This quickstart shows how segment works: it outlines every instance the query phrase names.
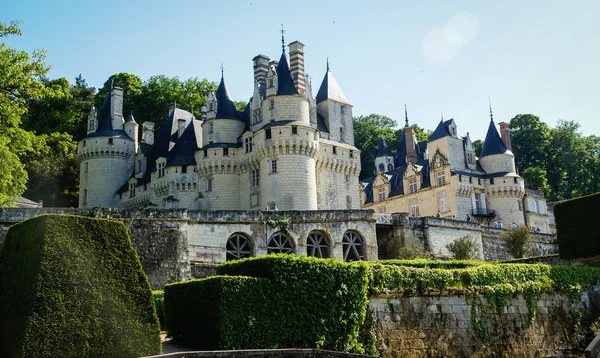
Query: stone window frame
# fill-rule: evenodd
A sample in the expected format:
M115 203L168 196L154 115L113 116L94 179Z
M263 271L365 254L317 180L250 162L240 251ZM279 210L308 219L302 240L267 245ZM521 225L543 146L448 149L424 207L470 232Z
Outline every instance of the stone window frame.
M231 261L254 256L254 245L252 240L250 236L244 233L239 232L235 232L227 239L226 246L226 261Z
M410 212L413 217L418 217L420 216L419 209L419 204L418 199L414 199L409 201L409 208Z
M270 236L267 245L267 254L276 253L291 254L295 254L295 244L292 238L288 235L280 231L277 231Z
M344 234L342 240L343 261L362 261L366 260L365 246L365 240L359 232L355 230L347 230Z
M439 209L440 213L444 213L450 211L449 207L448 206L448 194L445 192L440 192L439 194L438 192L438 197Z
M344 174L344 181L345 183L349 183L350 182L349 177L349 175L348 174Z
M445 170L440 170L436 172L437 184L437 186L442 186L446 184L446 175Z
M418 189L417 179L416 176L413 176L409 178L408 183L408 193L411 194L417 193Z
M277 159L271 159L270 162L270 173L277 173Z
M274 100L270 100L269 105L269 110L273 110L275 107L275 102Z
M256 187L260 185L260 170L256 169L255 170L251 170L249 174L250 174L250 186L252 187Z
M378 166L378 172L385 173L385 164L381 163Z
M386 197L386 191L384 186L381 186L377 188L378 190L378 202L380 202L385 201Z
M213 179L211 178L207 178L206 181L206 192L212 192L213 188Z
M135 197L136 193L135 182L130 182L129 185L129 198L131 198Z
M210 134L214 133L214 123L210 122L208 128L208 133Z
M252 137L248 137L244 139L245 153L249 153L253 151L253 139Z
M314 230L310 232L307 238L306 244L307 250L307 256L317 257L322 258L331 258L331 247L330 240L327 235L323 231L319 230Z

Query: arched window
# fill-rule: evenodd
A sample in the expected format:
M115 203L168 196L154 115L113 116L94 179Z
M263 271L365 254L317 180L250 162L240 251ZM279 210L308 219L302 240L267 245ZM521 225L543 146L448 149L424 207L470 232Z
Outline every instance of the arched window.
M364 247L364 242L361 236L358 232L354 231L347 231L344 233L342 245L343 249L343 255L344 261L354 261L365 260Z
M380 163L378 167L379 172L385 172L385 165L381 163Z
M253 249L251 240L243 234L239 233L235 233L230 236L227 242L226 249L227 250L226 257L227 261L240 259L253 256Z
M270 236L267 247L267 253L275 253L294 254L294 245L292 239L285 234L281 232L277 232Z
M322 232L318 231L314 231L309 234L307 241L307 255L322 258L330 258L330 246L328 241L326 237Z

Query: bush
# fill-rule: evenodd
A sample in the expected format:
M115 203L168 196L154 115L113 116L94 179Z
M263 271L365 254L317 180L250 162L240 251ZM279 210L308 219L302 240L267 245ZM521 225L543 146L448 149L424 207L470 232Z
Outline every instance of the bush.
M407 260L411 260L420 258L427 259L432 259L433 255L429 252L425 250L418 246L410 246L406 247L402 247L397 254L399 259Z
M291 255L269 255L265 256L228 262L219 266L217 272L220 276L169 285L165 286L165 302L167 317L167 328L170 335L200 349L294 348L320 348L341 351L365 352L365 346L369 353L375 353L373 342L360 341L372 336L360 333L363 329L368 302L367 293L370 270L366 263L346 263L336 260L299 257Z
M161 350L158 322L152 300L151 290L136 253L133 248L125 227L121 222L64 215L44 215L13 225L8 231L4 247L0 255L0 340L0 357L135 357L158 354Z
M510 255L511 255L515 258L522 258L526 255L530 255L532 251L533 238L530 232L530 229L523 225L515 227L504 232L501 238L506 242L506 248Z
M160 290L154 290L152 292L156 313L159 320L160 326L161 331L167 330L166 329L165 313L164 300L164 291Z
M554 211L556 223L560 257L565 259L589 257L600 255L600 231L596 225L597 219L600 215L600 193L595 194L561 202L555 205Z
M474 258L477 254L478 248L476 243L474 239L468 236L466 236L456 240L451 243L446 245L446 247L452 255L454 259L461 260L468 260Z
M482 265L487 263L485 261L467 260L450 260L446 261L440 260L421 259L405 260L389 259L391 260L381 260L377 261L377 264L385 265L404 266L423 268L429 268L452 269L465 268Z

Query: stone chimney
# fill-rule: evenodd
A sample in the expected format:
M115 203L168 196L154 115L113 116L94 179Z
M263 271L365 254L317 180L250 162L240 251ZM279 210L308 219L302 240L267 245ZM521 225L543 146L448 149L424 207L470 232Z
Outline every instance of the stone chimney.
M152 122L143 122L142 127L142 143L144 143L149 145L153 145L154 143L154 128L155 124Z
M266 79L268 71L270 58L264 55L260 54L253 58L254 78L255 82L259 83L266 86Z
M292 75L293 80L298 93L304 95L306 92L306 87L304 65L304 49L303 51L304 44L298 41L294 41L288 45L289 49L290 67L290 71Z
M511 138L511 134L510 127L509 123L504 122L500 122L502 123L499 123L501 138L506 148L510 151L512 151Z
M177 138L181 138L182 135L186 128L186 120L182 118L179 118L178 121L178 129Z
M114 130L123 130L124 120L122 110L123 112L123 89L118 87L113 87L110 94L111 98L110 108L111 112L112 126Z
M416 164L417 160L417 156L415 150L415 145L416 145L412 127L406 127L404 128L404 132L406 143L406 149L407 163L409 163Z

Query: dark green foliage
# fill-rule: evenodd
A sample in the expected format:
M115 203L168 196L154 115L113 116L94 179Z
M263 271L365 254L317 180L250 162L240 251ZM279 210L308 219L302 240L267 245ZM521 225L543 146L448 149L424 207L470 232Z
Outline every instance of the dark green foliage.
M290 255L271 255L229 262L218 267L218 274L226 275L165 286L165 299L168 332L175 338L202 349L285 348L320 348L341 351L364 352L366 346L371 354L374 346L369 334L358 334L369 330L363 327L367 306L367 289L370 271L365 263L345 263L340 261L311 258L300 258ZM197 325L199 319L206 324ZM362 337L368 341L360 341Z
M597 224L600 213L600 193L599 193L555 204L554 211L556 222L560 257L566 259L588 257L600 255L600 231Z
M149 284L123 224L115 221L62 215L43 215L12 226L7 235L4 248L0 254L0 333L0 357L134 357L156 354L161 351L158 322L154 308Z
M506 248L509 254L516 258L522 258L527 255L531 254L533 242L534 240L532 236L529 228L524 225L520 225L504 232L501 237L505 242Z
M160 290L156 290L152 291L156 313L160 323L160 327L161 331L167 330L166 329L165 313L164 300L164 291Z
M388 260L380 260L376 263L383 265L407 266L411 267L424 268L452 269L465 268L482 265L486 263L482 261L468 260L457 260L447 261L437 260L421 259L403 260L392 259Z
M468 260L473 258L476 256L478 248L473 238L466 236L456 240L451 243L446 245L446 247L452 255L454 259L461 260Z
M403 260L426 259L432 259L433 255L428 251L418 246L405 246L400 249L398 253L398 258Z

